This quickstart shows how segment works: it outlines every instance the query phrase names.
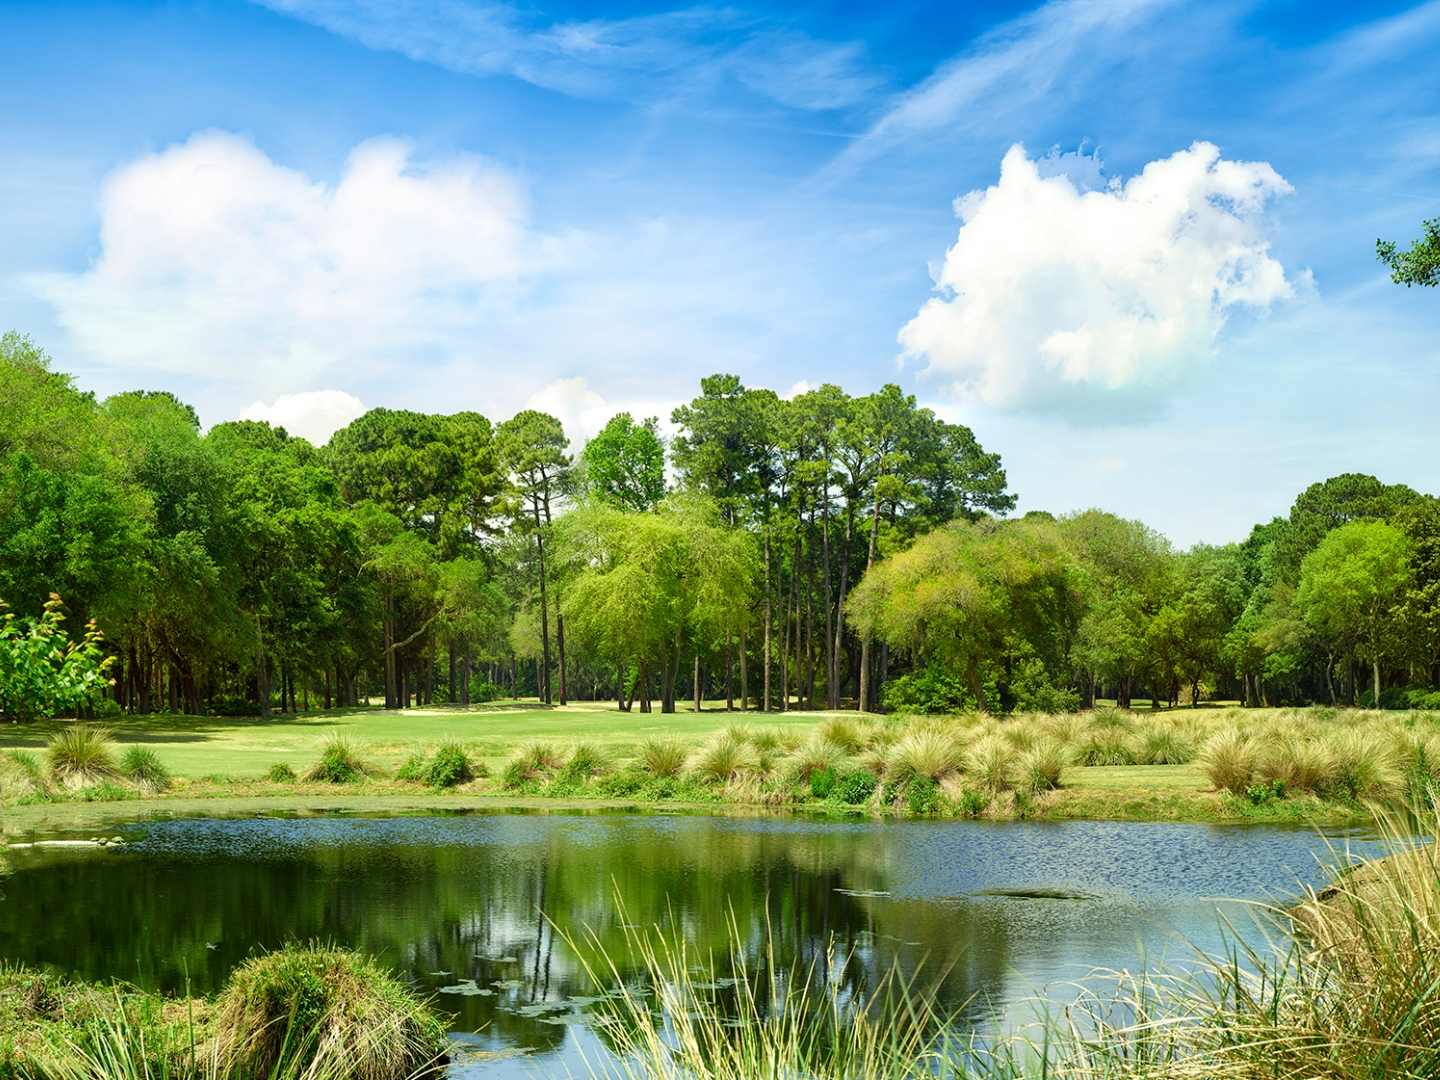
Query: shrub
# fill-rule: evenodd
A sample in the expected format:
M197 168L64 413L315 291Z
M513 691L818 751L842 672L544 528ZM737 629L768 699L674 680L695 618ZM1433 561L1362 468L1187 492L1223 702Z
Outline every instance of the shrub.
M288 1075L343 1076L361 1080L407 1080L443 1062L447 1045L444 1023L394 977L373 960L343 950L314 945L289 947L248 960L233 971L217 1002L214 1054L220 1075L265 1076Z
M634 796L644 789L647 779L646 774L635 769L627 769L600 776L595 783L595 791L602 796L624 798Z
M271 765L267 773L268 779L276 783L292 782L296 780L297 776L294 770L287 762L277 762Z
M145 794L154 794L167 790L170 783L170 774L153 750L140 746L131 746L124 753L120 766L122 773L135 784Z
M476 777L477 772L461 744L456 740L446 739L440 744L425 770L424 777L426 783L436 788L450 788L468 782Z
M1031 793L1059 788L1062 784L1064 771L1071 765L1073 758L1071 750L1057 740L1047 737L1041 737L1020 757L1019 766L1023 788Z
M960 760L960 750L953 738L942 732L931 730L920 730L908 734L891 748L889 759L891 775L902 781L921 776L936 782L956 773Z
M1079 709L1081 699L1078 692L1058 688L1053 685L1042 661L1032 657L1017 665L1009 687L1014 698L1016 711L1052 714L1074 713Z
M737 740L727 733L722 733L698 749L691 763L692 770L703 780L710 782L733 781L755 764L755 755L749 746Z
M1235 794L1245 794L1258 764L1257 746L1236 728L1228 728L1214 735L1202 746L1196 759L1215 790L1229 791Z
M120 775L115 763L114 754L115 745L107 729L82 723L65 726L49 740L46 753L50 774L56 782L67 788L76 789L92 786L106 780L115 780Z
M307 771L306 780L336 783L347 783L362 779L366 772L366 765L351 742L342 736L332 736L322 745L320 759Z
M583 742L575 745L560 775L565 779L588 780L593 777L610 771L612 764L611 754L604 748L591 742Z
M857 769L842 774L837 777L833 793L842 803L849 805L860 805L868 802L875 792L878 782L875 776L868 771Z
M411 753L406 760L395 773L395 778L399 780L419 782L425 782L427 765L424 753L418 750Z
M640 764L647 773L656 778L676 778L683 772L688 755L686 748L677 739L652 737L645 740L640 746Z
M813 770L809 773L808 782L812 797L819 799L825 799L829 797L834 789L836 781L836 772L831 766L821 769Z
M469 693L469 698L472 703L481 703L504 699L509 696L508 691L490 682L479 674L472 676Z
M906 799L909 810L915 814L927 814L932 812L938 807L940 795L938 786L934 780L924 775L917 775L910 780L906 789Z
M925 668L885 683L881 693L882 707L888 712L927 714L957 713L972 710L976 707L975 698L962 679L938 665L932 664Z
M961 811L965 816L974 817L978 815L988 808L992 800L992 796L987 792L971 788L967 788L962 791L960 802Z

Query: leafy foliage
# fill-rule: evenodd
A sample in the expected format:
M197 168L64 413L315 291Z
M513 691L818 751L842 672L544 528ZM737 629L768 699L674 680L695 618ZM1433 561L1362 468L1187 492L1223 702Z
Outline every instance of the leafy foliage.
M30 721L91 706L111 683L108 673L114 659L101 654L102 637L92 619L81 642L71 641L61 625L64 619L60 597L51 593L38 620L20 621L0 603L0 698L0 715L9 720Z

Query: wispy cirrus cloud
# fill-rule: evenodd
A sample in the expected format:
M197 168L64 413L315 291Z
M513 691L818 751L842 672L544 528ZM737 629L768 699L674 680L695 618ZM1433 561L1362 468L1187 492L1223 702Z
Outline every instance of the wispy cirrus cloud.
M723 88L744 88L782 107L811 111L845 108L863 100L881 85L859 42L819 40L775 19L734 8L688 7L630 18L552 19L540 11L502 3L434 0L411 4L382 0L256 0L275 11L347 37L373 49L391 51L456 72L477 75L507 74L544 88L579 97L651 100L706 97Z
M895 97L881 116L822 172L822 179L833 179L850 172L897 145L946 129L1014 119L1076 78L1083 65L1126 55L1130 33L1149 25L1171 4L1171 0L1052 0L1037 9L992 29L967 49L939 66L927 79Z

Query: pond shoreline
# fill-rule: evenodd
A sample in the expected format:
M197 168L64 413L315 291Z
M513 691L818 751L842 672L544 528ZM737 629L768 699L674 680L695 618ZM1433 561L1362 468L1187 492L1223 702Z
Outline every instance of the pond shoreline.
M0 808L0 846L36 834L96 828L107 822L206 816L229 817L274 814L402 814L416 812L590 812L868 820L877 824L902 820L960 820L960 815L918 815L870 806L849 807L819 803L778 806L730 800L696 801L475 793L370 791L329 785L299 792L255 793L256 784L245 784L243 791L194 793L178 790L163 795L111 800L61 800ZM1073 787L1037 797L1024 814L1001 804L967 820L994 821L1111 821L1189 824L1348 825L1373 823L1370 811L1328 803L1289 801L1255 805L1221 793L1197 791L1116 790Z

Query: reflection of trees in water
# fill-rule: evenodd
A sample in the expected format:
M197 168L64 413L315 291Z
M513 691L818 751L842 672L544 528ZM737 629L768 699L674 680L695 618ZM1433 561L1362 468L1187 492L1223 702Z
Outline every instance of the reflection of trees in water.
M627 923L681 935L699 958L730 978L731 925L752 968L773 948L777 968L815 970L859 993L875 986L897 961L907 971L923 960L931 978L949 970L941 1000L953 1005L982 989L999 989L1009 951L1004 924L969 909L852 895L886 889L894 828L800 827L703 819L602 818L456 819L451 843L444 828L430 828L422 843L383 822L353 822L344 842L300 846L307 822L265 822L285 835L277 857L179 858L141 853L57 853L18 860L0 908L0 956L52 965L91 979L121 978L168 991L214 991L253 948L273 948L289 940L326 940L377 955L413 979L423 993L473 980L471 994L439 994L437 1005L458 1014L456 1024L506 1045L551 1046L563 1041L564 1026L547 1022L542 1005L597 994L583 967L604 970L601 952L614 958L623 978L641 978L640 966L627 956ZM825 968L831 942L849 960L840 973Z

